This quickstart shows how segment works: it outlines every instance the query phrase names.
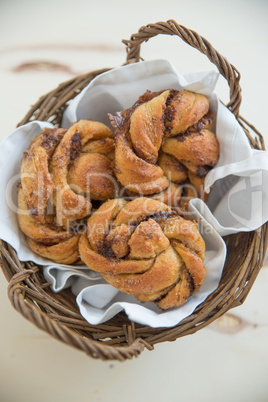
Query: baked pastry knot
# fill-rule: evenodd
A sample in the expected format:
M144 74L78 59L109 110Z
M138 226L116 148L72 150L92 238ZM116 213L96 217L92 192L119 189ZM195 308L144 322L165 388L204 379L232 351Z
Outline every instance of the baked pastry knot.
M21 185L18 192L18 217L20 228L25 234L31 248L39 254L54 261L65 263L72 263L79 258L78 252L79 226L89 214L92 206L91 200L104 200L114 196L115 184L111 162L114 152L113 132L102 123L85 120L81 120L71 126L69 130L58 128L45 128L40 135L36 137L24 154L21 165Z
M47 222L43 224L37 221L31 213L27 206L27 203L25 195L21 186L18 188L18 219L19 225L26 237L28 244L32 250L38 254L55 262L65 264L71 264L75 262L79 259L78 248L78 243L80 235L68 230L68 231L63 228L58 227L52 220L47 219Z
M115 161L114 166L115 175L122 185L132 192L141 195L150 195L159 194L161 200L165 200L169 197L173 206L178 206L181 197L196 196L206 199L204 192L204 179L209 170L216 165L219 155L219 146L215 134L210 131L213 125L213 114L209 107L209 101L206 96L183 90L179 91L171 89L159 92L145 92L133 106L118 113L114 116L110 116L111 123L116 130Z
M204 279L206 270L204 265L205 251L205 243L198 230L195 222L181 218L172 208L161 202L149 198L141 197L129 202L123 199L114 199L102 204L99 209L92 214L87 223L87 232L80 237L79 248L80 257L88 267L97 272L110 284L124 293L132 294L139 300L145 302L151 301L156 303L160 308L165 309L183 305L191 295L199 291Z

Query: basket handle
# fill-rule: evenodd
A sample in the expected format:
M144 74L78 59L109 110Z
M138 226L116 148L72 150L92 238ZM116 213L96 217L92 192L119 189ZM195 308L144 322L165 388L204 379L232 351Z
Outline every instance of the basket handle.
M239 114L239 110L242 98L241 95L241 88L239 83L240 79L240 74L236 68L228 62L226 58L219 54L207 40L193 31L179 24L173 20L169 20L165 22L160 22L143 26L139 29L138 33L132 34L130 39L121 41L127 46L127 55L126 64L137 62L141 61L140 52L140 46L143 42L147 42L151 38L159 34L170 35L177 35L186 43L195 48L208 57L211 62L216 65L221 75L227 80L230 90L230 101L227 106L237 118Z

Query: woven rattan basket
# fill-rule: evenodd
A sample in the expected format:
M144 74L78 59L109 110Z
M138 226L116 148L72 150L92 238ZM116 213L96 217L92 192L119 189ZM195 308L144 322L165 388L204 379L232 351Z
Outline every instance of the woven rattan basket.
M159 328L155 329L130 322L124 313L120 313L112 319L104 324L94 326L87 323L80 314L73 295L70 290L65 290L57 294L53 293L42 275L42 267L37 266L31 262L20 262L14 249L8 244L0 240L1 263L4 274L9 283L8 288L8 296L15 309L31 322L57 339L85 352L92 357L107 360L111 359L123 361L139 355L145 348L152 350L155 344L166 341L173 341L180 337L193 333L205 327L230 309L242 304L250 290L262 265L267 245L267 223L256 231L231 235L225 238L228 250L227 257L220 284L216 290L188 317L173 328ZM239 109L241 102L240 74L233 66L212 47L210 43L195 32L177 24L174 20L144 26L128 40L122 41L127 47L127 64L140 61L140 44L159 34L177 35L185 42L207 56L210 61L216 65L220 73L228 82L230 89L230 101L227 106L235 116L242 127L252 147L259 149L265 149L262 137L253 126L239 116ZM103 69L78 76L60 85L54 90L41 97L19 124L21 125L34 120L49 121L60 127L63 113L70 101L94 78L108 69Z

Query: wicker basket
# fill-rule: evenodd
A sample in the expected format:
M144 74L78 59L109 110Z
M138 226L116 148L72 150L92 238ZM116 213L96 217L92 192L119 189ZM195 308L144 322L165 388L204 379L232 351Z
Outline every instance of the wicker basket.
M173 328L159 328L155 329L130 322L124 313L120 313L112 319L104 324L93 326L86 322L80 314L73 294L67 289L58 294L53 293L42 275L42 267L37 266L31 262L20 262L14 249L8 244L0 240L1 263L3 271L9 283L8 288L8 296L15 309L41 329L47 332L57 339L85 352L92 357L107 360L118 360L122 361L139 355L145 348L152 350L155 344L166 341L173 341L180 337L194 333L208 325L230 309L242 304L251 288L262 265L267 245L267 223L256 231L231 235L225 238L228 250L227 257L220 284L216 290L188 317ZM228 82L230 89L230 101L227 106L237 118L252 146L257 149L265 149L262 137L255 128L239 116L239 109L241 101L240 74L233 66L212 47L210 43L195 32L179 25L173 20L143 26L137 34L133 34L130 39L122 41L127 47L127 64L140 61L140 44L159 34L172 35L177 35L185 42L207 56L210 61L216 65L220 73ZM78 76L61 84L56 89L41 97L19 124L21 125L34 120L49 121L60 127L63 113L71 100L94 78L109 69L103 69ZM250 129L254 137L250 136Z

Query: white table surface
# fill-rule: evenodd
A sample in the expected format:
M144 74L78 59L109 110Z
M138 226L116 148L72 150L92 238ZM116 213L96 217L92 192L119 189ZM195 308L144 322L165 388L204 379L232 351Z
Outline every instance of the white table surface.
M264 402L268 400L267 370L268 366L268 260L265 264L244 304L194 335L181 338L175 342L156 345L155 350L151 352L145 350L138 358L123 363L97 361L53 339L20 316L11 306L6 294L7 282L0 271L0 402L92 401L111 402L161 401L214 402ZM241 81L243 101L239 112L258 128L268 143L267 120L267 66L268 2L264 0L224 0L196 0L136 1L131 3L120 0L108 1L78 0L74 1L54 0L39 1L29 0L1 0L0 5L0 99L1 123L0 140L8 135L39 97L75 74L94 70L98 68L119 66L125 62L125 49L120 39L128 38L143 25L171 18L202 35L242 73ZM212 68L206 58L176 38L160 36L142 47L142 56L146 59L169 58L181 73ZM218 86L218 93L224 101L228 99L228 87L222 78Z

